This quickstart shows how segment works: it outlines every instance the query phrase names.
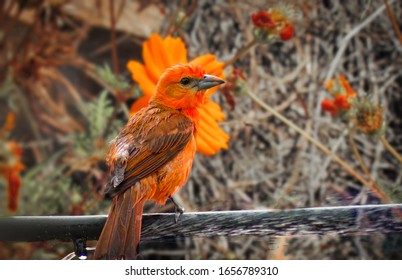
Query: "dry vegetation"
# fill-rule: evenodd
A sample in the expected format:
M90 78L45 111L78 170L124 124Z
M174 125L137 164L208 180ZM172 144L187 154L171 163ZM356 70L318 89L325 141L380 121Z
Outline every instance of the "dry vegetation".
M275 5L274 1L172 1L168 6L155 1L115 1L115 17L111 18L108 1L35 1L4 1L0 6L1 23L0 48L0 124L4 123L7 112L15 112L15 126L9 137L22 145L25 168L21 175L23 182L20 193L18 215L79 214L102 214L107 212L109 201L103 199L102 189L108 177L103 160L108 141L114 137L127 118L127 108L139 95L139 89L130 79L125 66L129 59L141 60L141 44L153 31L164 35L167 29L186 42L190 58L209 52L215 54L220 61L227 61L252 39L251 13ZM256 45L232 65L243 71L247 77L245 83L231 92L235 102L234 109L223 95L215 94L213 99L221 105L227 117L222 126L230 136L229 149L212 156L197 155L189 182L177 195L177 200L188 211L256 209L286 209L308 207L382 203L379 199L331 158L253 101L247 94L247 87L264 101L317 139L368 180L355 157L349 142L347 125L321 110L320 102L327 94L323 85L324 80L343 74L358 93L367 93L383 106L387 126L385 137L397 151L402 152L401 98L402 86L402 46L381 0L343 1L291 1L297 13L295 22L296 36L288 42ZM224 237L169 240L142 243L142 258L201 259L401 259L402 235L385 236L380 234L368 236L315 236L299 238ZM389 153L378 139L355 133L354 139L371 176L392 201L397 203L402 201L400 162ZM0 259L9 258L35 259L61 258L72 250L71 244L53 242L29 244L0 244ZM398 22L401 27L402 8L398 1L388 1ZM1 210L6 212L6 185L0 180ZM148 204L145 211L173 211L172 205L158 207ZM175 23L172 18L185 18Z

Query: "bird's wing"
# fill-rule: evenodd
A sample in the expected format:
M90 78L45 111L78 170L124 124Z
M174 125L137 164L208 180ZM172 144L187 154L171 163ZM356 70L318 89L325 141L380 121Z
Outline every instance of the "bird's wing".
M114 196L132 186L139 180L148 176L163 166L174 158L190 141L194 131L194 126L192 121L184 115L177 111L151 110L144 110L125 127L112 146L109 155L109 163L111 166L112 174L111 185L107 193Z

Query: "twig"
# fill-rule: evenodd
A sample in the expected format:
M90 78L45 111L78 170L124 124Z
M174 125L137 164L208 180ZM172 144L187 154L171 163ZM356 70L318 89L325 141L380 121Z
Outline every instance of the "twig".
M366 26L370 23L378 16L383 12L386 7L382 6L379 8L364 21L355 27L344 37L340 44L340 46L336 55L332 62L328 71L325 79L326 81L330 80L333 75L335 70L338 65L341 58L350 40L356 35ZM396 0L391 0L390 3L391 4Z
M38 122L35 122L35 118L31 110L30 106L29 106L25 97L21 92L22 91L18 90L16 86L13 86L14 91L17 95L18 100L22 110L24 112L24 116L36 140L40 143L44 140L38 126ZM35 153L35 155L39 158L38 161L42 160L42 158L46 156L47 152L46 146L39 146L37 147L32 147L33 151L40 151Z
M234 57L233 57L225 63L223 67L225 68L231 65L238 59L242 56L254 46L258 41L255 38L252 40L245 46L236 53Z
M117 37L116 40L114 44L111 42L105 43L105 44L100 46L94 50L91 54L93 56L98 56L102 54L112 48L115 43L116 46L119 45L132 37L133 35L129 33L121 35L118 39Z
M83 103L81 96L77 89L73 86L71 82L68 80L62 75L60 73L58 69L48 67L44 67L40 69L40 70L43 75L48 77L54 80L59 82L61 84L66 88L67 92L71 94L71 96L77 104L81 110L85 113L87 109L86 108Z
M115 28L116 22L114 10L114 2L115 1L111 0L109 2L110 9L111 27L111 38L112 48L113 64L114 72L117 77L120 75L118 64L118 57L116 39L116 32ZM113 109L113 111L111 115L107 121L107 124L103 133L103 139L106 139L110 129L113 122L116 118L118 113L119 108L120 108L122 103L120 95L123 94L119 91L116 91L115 97L116 99Z
M368 170L355 144L354 137L354 128L349 129L349 141L352 149L356 158L359 163L361 168L371 183L369 189L375 193L383 202L388 203L390 200L387 196L378 186L372 178L369 171Z
M116 28L115 30L116 22L114 8L114 2L113 0L109 0L110 18L110 26L111 24L110 32L112 45L112 49L113 67L114 71L117 76L119 75L118 58L117 48L116 43Z
M193 13L197 6L198 2L198 0L193 0L190 7L187 9L186 14L182 17L180 21L175 27L171 33L167 33L170 35L174 35L179 29L183 24L188 17Z
M380 136L380 140L383 144L394 157L397 158L402 164L402 156L391 146L393 145L390 145L388 141L382 136L381 138Z
M387 0L384 0L384 3L386 7L387 11L388 14L394 29L397 36L402 46L402 35L397 22L396 21L395 17Z
M300 172L302 164L302 160L301 153L304 146L306 142L306 138L301 138L300 141L299 147L296 149L298 150L295 157L294 162L294 168L290 177L290 178L287 183L283 188L281 193L274 206L274 208L278 208L280 205L284 197L288 195L292 190L292 189L297 182L299 177L300 177ZM306 131L310 131L312 123L310 119L306 125Z
M14 7L15 2L17 1L11 1L8 8L5 13L4 17L2 20L2 25L4 24L5 28L3 31L3 36L2 34L0 43L7 42L9 34L11 34L21 15L23 10L23 8L20 2L20 5L17 4L17 8L16 15L10 19L7 25L5 25L3 21L6 17L11 17L11 12ZM38 9L41 9L42 4L41 6L40 4Z
M183 8L186 2L186 0L181 0L180 4L176 11L175 12L172 16L169 22L168 26L166 30L165 35L170 35L172 33L171 30L173 28L174 24L177 19L180 12Z
M95 71L96 67L94 64L83 59L79 59L75 61L75 65L82 68L86 75L103 87L113 94L117 100L119 93L107 83L98 76ZM122 109L126 117L129 118L130 114L129 110L126 104L125 103L121 103Z

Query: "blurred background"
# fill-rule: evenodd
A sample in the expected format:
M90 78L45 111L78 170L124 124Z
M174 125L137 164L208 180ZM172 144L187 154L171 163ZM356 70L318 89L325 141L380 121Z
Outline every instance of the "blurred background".
M210 98L219 105L226 118L217 123L228 136L227 147L208 155L197 153L189 182L177 195L177 201L188 211L290 209L309 207L393 203L402 202L400 163L379 138L384 137L396 152L402 152L402 69L402 39L397 31L402 25L402 6L400 1L361 0L357 1L289 1L285 4L274 1L211 1L205 0L149 1L4 0L0 5L0 215L74 215L107 214L111 201L104 198L103 191L109 176L104 160L108 145L129 118L131 106L143 95L143 90L126 67L129 61L143 62L143 45L153 33L181 38L185 45L189 60L208 53L214 54L218 61L224 62L224 74L228 83ZM402 233L343 236L333 235L298 237L229 237L170 239L140 244L142 259L402 259ZM345 116L336 116L322 109L321 101L331 96L323 83L342 74L356 93L381 106L382 121L377 133L350 133L351 124ZM18 243L0 242L0 259L61 259L73 250L73 243L53 242ZM313 144L258 105L248 94L249 90L327 147L367 181L372 182L382 191L383 197L366 186ZM288 37L262 38L252 15L262 10L274 11L277 7L292 26ZM174 212L174 205L159 206L148 203L144 212ZM386 2L390 4L392 15L385 8ZM356 149L362 160L356 158Z

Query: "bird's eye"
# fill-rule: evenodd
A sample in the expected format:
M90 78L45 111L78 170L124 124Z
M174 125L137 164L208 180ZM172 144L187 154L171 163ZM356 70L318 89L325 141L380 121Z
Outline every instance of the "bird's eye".
M186 85L189 84L190 80L189 78L182 78L180 82L182 85Z

